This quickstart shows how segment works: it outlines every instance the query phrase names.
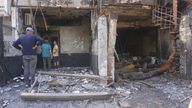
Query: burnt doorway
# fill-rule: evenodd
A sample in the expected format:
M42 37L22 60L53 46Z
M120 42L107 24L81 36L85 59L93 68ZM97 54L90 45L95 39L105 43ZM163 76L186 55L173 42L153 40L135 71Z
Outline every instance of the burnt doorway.
M116 45L115 47L117 52L120 59L120 61L115 63L116 64L115 68L118 69L129 65L130 64L134 64L134 66L137 66L137 62L136 63L135 65L134 61L133 63L134 59L138 59L136 61L146 62L151 62L151 58L154 57L156 57L155 58L159 56L159 50L158 33L158 29L155 27L149 27L135 28L131 27L133 28L118 28L117 31L118 35L116 39ZM143 63L140 63L142 68L143 64Z
M158 54L158 35L157 28L153 27L145 27L141 28L118 28L117 31L118 34L116 42L116 49L117 53L121 55L134 56L157 56Z

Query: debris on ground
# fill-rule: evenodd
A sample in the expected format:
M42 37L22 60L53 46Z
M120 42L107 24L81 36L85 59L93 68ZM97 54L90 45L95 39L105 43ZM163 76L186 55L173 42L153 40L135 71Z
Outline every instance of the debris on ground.
M152 77L153 76L161 74L165 71L167 70L161 69L161 67L164 62L159 59L155 57L151 57L147 56L149 57L130 57L126 58L128 57L121 58L121 61L117 63L116 64L116 71L117 75L116 73L117 78L126 79L136 80L140 80Z
M138 108L142 107L146 108L185 108L189 105L190 97L192 93L190 85L191 85L191 81L181 79L176 77L169 73L165 73L162 75L154 77L145 80L139 81L141 80L132 81L128 79L120 81L122 82L113 83L106 87L100 84L98 80L86 78L56 76L42 75L38 78L39 86L33 88L30 93L50 93L56 94L54 93L71 94L91 93L102 92L112 92L117 94L106 100L95 100L87 99L80 101L60 101L56 102L50 101L30 101L30 103L21 99L20 94L29 90L25 86L22 80L18 82L16 81L11 82L6 86L0 88L0 93L1 95L0 100L0 104L1 108L3 105L7 108L14 108L16 104L20 108L24 108L24 106L29 106L33 108L38 107L48 107L57 108L62 106L66 106L68 108L84 107L85 108L94 108L99 107L104 108L109 108L107 107L114 108L125 107ZM84 69L82 68L77 69L70 68L62 68L57 70L58 72L63 73L89 74L89 68ZM83 71L85 73L79 73ZM69 70L71 69L74 71ZM104 106L105 103L105 107Z
M131 108L131 105L127 102L119 102L119 106L122 108Z
M0 100L0 108L5 108L8 104L9 106L9 101L7 100Z

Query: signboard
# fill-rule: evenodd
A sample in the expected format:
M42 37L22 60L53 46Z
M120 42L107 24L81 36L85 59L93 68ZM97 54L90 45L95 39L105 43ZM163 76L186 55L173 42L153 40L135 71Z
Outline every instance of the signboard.
M64 7L73 7L75 8L80 7L84 7L86 8L90 6L90 0L18 0L17 6L22 6L20 7L24 6L26 7L27 6L37 6L39 5L47 7L61 7L59 6Z

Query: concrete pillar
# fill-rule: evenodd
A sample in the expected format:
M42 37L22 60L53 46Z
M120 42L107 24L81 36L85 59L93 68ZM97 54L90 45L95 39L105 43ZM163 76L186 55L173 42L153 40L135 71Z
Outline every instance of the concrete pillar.
M96 12L92 10L91 13L91 26L92 36L92 40L91 55L91 66L94 73L94 74L98 74L98 42L97 27L97 23L96 19L97 15L96 17L97 13Z
M19 26L18 17L18 8L16 7L12 7L11 10L12 11L11 16L12 20L11 18L12 24L12 35L14 36L14 40L15 40L19 37L18 30L18 24Z
M111 13L109 16L109 28L108 43L108 76L112 76L114 82L115 78L115 59L114 55L115 47L116 40L117 30L117 19L118 15L114 13Z
M0 19L0 59L2 59L4 55L4 50L3 37L3 25L2 27L3 22L3 18L1 16Z
M100 16L98 19L98 24L97 28L98 34L98 67L99 75L104 77L108 75L107 72L107 55L108 57L107 50L107 43L108 29L107 20L106 16Z
M192 53L192 49L191 45L192 41L192 35L191 20L190 16L186 15L184 16L183 16L181 21L180 24L180 41L181 45L180 48L181 46L180 59L180 70L181 74L184 78L191 79L192 79L192 56L191 58Z

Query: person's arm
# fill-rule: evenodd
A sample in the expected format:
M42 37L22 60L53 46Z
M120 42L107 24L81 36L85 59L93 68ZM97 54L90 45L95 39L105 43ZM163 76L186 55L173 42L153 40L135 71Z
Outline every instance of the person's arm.
M52 54L52 49L50 44L49 46L50 54Z
M21 43L20 38L18 39L14 42L12 46L19 50L23 49L19 46Z
M53 56L52 54L52 50L51 45L49 45L49 49L51 60Z
M42 44L44 41L44 39L39 36L35 36L36 42L35 46L34 46L31 48L35 50L38 46L42 45Z
M37 45L41 45L44 41L44 39L39 36L34 36L36 37Z

